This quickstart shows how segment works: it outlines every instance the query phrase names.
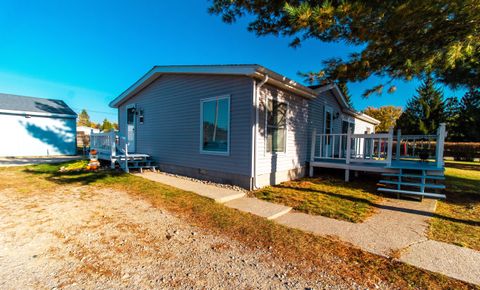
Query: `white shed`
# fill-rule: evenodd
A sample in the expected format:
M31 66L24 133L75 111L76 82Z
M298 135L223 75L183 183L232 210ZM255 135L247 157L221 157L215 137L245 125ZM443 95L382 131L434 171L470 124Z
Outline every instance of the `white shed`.
M37 98L5 94L0 94L0 131L2 135L0 145L0 156L39 156L62 155L76 155L76 122L77 114L61 100Z

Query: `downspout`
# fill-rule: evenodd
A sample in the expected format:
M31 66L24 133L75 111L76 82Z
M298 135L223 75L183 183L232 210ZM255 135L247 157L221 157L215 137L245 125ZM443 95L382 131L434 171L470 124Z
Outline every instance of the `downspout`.
M269 77L266 73L263 80L257 85L255 81L254 84L254 100L255 116L253 133L253 160L252 164L253 170L253 180L252 189L256 189L257 187L257 168L256 164L257 158L257 135L258 131L259 113L259 102L260 90L265 83L269 80Z

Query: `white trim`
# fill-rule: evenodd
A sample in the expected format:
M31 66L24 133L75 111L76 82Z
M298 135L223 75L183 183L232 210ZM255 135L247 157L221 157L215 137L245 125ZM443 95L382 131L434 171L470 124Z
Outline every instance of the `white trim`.
M282 97L276 99L271 96L269 96L265 98L265 124L264 131L265 129L264 144L264 156L278 155L282 156L287 154L287 147L288 141L287 143L288 133L288 120L289 116L288 115L290 108L289 102ZM285 122L286 122L285 126L284 147L284 151L270 151L270 153L267 149L268 131L268 103L270 100L275 101L282 103L285 103L287 107L286 111Z
M314 90L317 94L317 95L327 91L332 90L333 93L337 100L340 104L344 113L352 116L366 122L371 124L376 125L380 124L380 121L372 117L360 112L355 111L354 109L350 107L345 97L339 88L335 83L333 83L318 88Z
M227 95L222 95L214 97L205 98L200 100L200 137L199 148L200 154L216 155L225 156L230 156L230 137L231 125L230 127L231 121L231 95ZM204 150L203 147L203 103L216 100L220 100L223 99L228 99L228 108L227 113L228 111L227 126L228 129L227 134L227 151L225 152L214 151Z
M344 114L345 113L352 116L357 119L364 121L375 126L380 124L380 121L366 114L352 110L344 110Z
M21 111L2 109L0 109L0 113L15 115L32 116L50 117L69 118L77 118L77 115L65 114L47 113L39 112Z
M134 126L134 137L133 135L134 140L133 150L129 150L128 149L130 149L129 143L127 146L127 151L128 151L130 151L126 153L135 153L137 145L137 141L136 139L137 133L137 129L136 110L136 103L133 103L126 105L125 112L125 127L126 125L125 131L126 135L125 138L126 142L130 143L129 139L128 138L128 110L132 108L135 108L135 113L133 118Z

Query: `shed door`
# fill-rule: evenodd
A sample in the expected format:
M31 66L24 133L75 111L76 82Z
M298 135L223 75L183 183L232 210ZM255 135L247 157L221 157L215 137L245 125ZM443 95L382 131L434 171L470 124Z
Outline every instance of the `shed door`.
M131 153L135 153L136 140L135 139L136 122L135 109L135 105L127 107L127 119L127 132L128 152Z

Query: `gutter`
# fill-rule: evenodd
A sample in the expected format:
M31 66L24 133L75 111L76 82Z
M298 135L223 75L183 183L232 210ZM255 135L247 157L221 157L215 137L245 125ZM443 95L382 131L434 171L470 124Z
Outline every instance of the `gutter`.
M10 110L4 109L0 109L0 113L11 115L16 115L28 117L32 116L41 117L50 117L65 118L76 119L77 115L68 114L50 113L41 112L23 111Z
M257 158L257 135L258 131L259 111L259 101L260 89L267 83L269 79L269 75L265 74L262 81L257 85L256 81L254 81L254 100L253 100L255 111L255 116L253 130L252 142L253 142L252 146L253 150L252 171L252 186L251 186L253 190L258 188L257 183L257 168L256 164Z

